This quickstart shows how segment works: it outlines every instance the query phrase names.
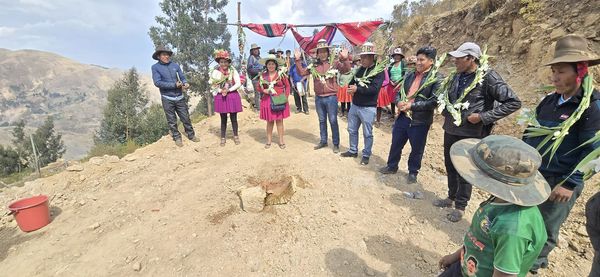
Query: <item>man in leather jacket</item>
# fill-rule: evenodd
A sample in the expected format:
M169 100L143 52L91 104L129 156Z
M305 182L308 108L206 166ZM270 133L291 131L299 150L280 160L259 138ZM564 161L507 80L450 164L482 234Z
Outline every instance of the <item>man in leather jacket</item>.
M442 114L446 118L443 125L444 133L444 155L448 184L448 198L435 201L434 205L440 207L454 207L453 211L447 215L448 220L455 222L460 221L471 196L472 186L459 175L451 161L449 154L451 145L460 140L468 138L483 138L489 135L495 122L511 114L521 107L521 101L499 74L493 70L488 69L483 78L482 82L469 91L463 101L469 103L468 108L460 110L462 121L460 125L456 127L454 118L445 109ZM471 42L463 43L456 51L448 52L453 57L457 73L449 85L448 98L453 105L464 93L466 88L474 81L482 53L478 45Z
M408 161L408 172L407 183L415 183L417 180L417 175L420 169L428 132L433 121L433 114L437 104L437 98L435 94L441 82L442 77L439 73L435 77L437 81L422 88L428 78L436 57L436 49L430 46L420 48L417 52L417 56L416 71L407 73L404 78L404 90L408 99L401 99L400 92L396 96L395 103L397 103L398 111L398 115L392 130L392 141L388 158L387 165L379 170L381 173L386 174L396 173L403 149L408 140L410 142L411 150Z

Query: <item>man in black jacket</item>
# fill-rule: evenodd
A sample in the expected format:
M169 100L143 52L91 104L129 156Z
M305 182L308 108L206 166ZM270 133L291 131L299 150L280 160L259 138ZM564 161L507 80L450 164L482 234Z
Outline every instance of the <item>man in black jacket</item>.
M585 91L583 81L588 72L588 67L600 64L600 57L588 51L587 40L583 37L571 34L560 38L555 44L554 58L544 65L550 66L552 73L550 78L556 92L548 95L536 107L535 116L538 123L547 128L568 128L566 134L556 149L554 155L546 152L556 140L552 139L547 143L542 143L546 136L530 136L529 131L525 131L523 140L528 144L538 149L543 158L540 172L546 179L552 189L551 193L547 201L537 206L544 219L548 239L530 271L536 273L541 268L547 268L549 264L548 257L550 253L557 245L561 226L567 218L576 201L583 192L585 177L584 173L576 169L578 164L594 151L600 148L600 141L584 144L595 136L600 130L600 92L592 87L588 95ZM561 124L572 118L577 119L570 127ZM598 241L593 241L594 234L589 234L594 246L598 247ZM585 100L589 101L587 109L583 109L582 104ZM578 111L583 112L577 117Z
M401 84L406 94L407 99L401 99L400 92L396 96L395 103L397 103L399 114L394 124L392 131L392 141L386 167L381 168L380 172L384 174L391 174L397 172L403 148L408 140L411 146L411 150L408 161L408 169L409 173L407 179L408 184L417 182L417 175L420 169L428 132L433 120L433 112L437 105L437 100L435 93L439 87L441 79L441 74L435 74L436 81L426 87L422 87L428 78L436 57L436 49L430 46L426 46L417 51L417 56L416 71L407 73L405 76L404 83ZM409 111L412 112L412 116L407 115Z
M371 42L367 42L361 46L361 51L360 55L361 61L361 66L358 70L349 84L348 91L352 96L352 105L348 114L349 150L341 154L342 157L358 157L358 128L363 125L364 148L362 154L361 165L367 165L371 154L371 150L373 143L373 137L372 128L376 113L377 100L384 78L384 71L379 72L373 76L368 76L376 69L374 46Z
M457 73L450 82L447 93L449 102L454 105L463 105L458 110L461 118L460 125L456 125L457 120L445 109L442 114L445 118L443 127L444 131L444 155L448 186L448 198L435 201L434 205L440 207L450 207L454 204L454 210L447 215L448 220L455 222L461 221L465 209L471 196L472 186L459 175L451 161L449 153L452 145L457 141L468 138L483 138L489 135L495 122L511 114L521 107L521 102L515 93L504 81L498 73L490 69L486 70L482 81L469 91L465 91L475 80L476 72L480 66L479 59L482 53L478 45L471 42L463 43L456 51L448 52L453 57ZM465 92L466 94L461 103L456 103Z

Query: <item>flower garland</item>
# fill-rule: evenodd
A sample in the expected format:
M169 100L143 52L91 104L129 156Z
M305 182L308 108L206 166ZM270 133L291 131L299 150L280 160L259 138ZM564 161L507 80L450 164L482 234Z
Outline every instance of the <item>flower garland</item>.
M378 74L382 72L387 68L389 63L390 63L389 59L384 59L384 60L380 62L376 62L374 68L368 73L370 74L366 74L367 70L367 69L364 70L363 75L362 77L358 77L354 76L354 78L355 82L359 85L363 87L365 87L369 84L370 84L372 78L376 76Z
M327 79L332 79L330 78L338 77L339 73L339 71L338 70L333 68L333 63L336 57L335 53L330 53L328 60L330 67L324 74L319 73L316 69L316 68L313 62L309 65L307 67L311 75L315 80L319 80L321 83L325 83Z
M454 69L447 78L442 83L438 92L438 112L442 112L445 108L452 117L456 126L460 126L462 123L462 118L461 111L469 108L469 101L463 102L464 98L478 85L482 84L485 76L489 70L487 50L486 46L479 60L480 64L476 71L474 80L471 83L463 92L461 96L453 103L451 103L448 96L451 82L455 77L457 73Z
M429 72L429 74L427 78L423 84L415 93L410 96L407 96L404 87L404 80L397 85L396 87L400 86L400 101L405 102L413 99L417 97L422 90L431 85L437 82L437 73L439 69L445 60L448 53L445 53L436 60L433 66ZM425 96L420 95L421 98Z
M523 110L520 116L517 117L519 124L527 124L528 126L524 135L526 137L544 137L541 143L536 147L539 150L553 139L551 146L546 149L542 155L550 154L551 159L568 133L569 130L581 117L590 104L591 96L593 92L593 86L592 84L593 76L588 72L582 81L583 97L579 105L573 114L566 120L557 126L551 127L542 126L537 120L535 113L527 108ZM597 134L597 139L600 140L600 138ZM586 160L585 158L582 162ZM587 142L582 145L585 145Z
M259 82L260 86L267 85L267 87L266 91L268 91L270 95L271 94L275 94L277 93L274 88L275 84L285 75L286 75L286 71L280 68L277 73L277 77L274 80L270 81L266 81L263 77L264 74L259 74Z
M218 79L213 78L212 73L210 75L209 84L210 84L215 87L223 85L224 83L228 81L232 81L233 77L233 72L235 69L231 66L229 66L227 74L223 74L221 71L222 75L222 78ZM216 70L218 70L218 66L217 68L213 69L213 71Z

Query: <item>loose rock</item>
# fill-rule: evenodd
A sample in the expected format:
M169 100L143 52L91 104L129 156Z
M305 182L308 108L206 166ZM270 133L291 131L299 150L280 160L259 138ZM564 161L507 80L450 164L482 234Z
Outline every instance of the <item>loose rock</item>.
M240 197L242 204L242 209L247 212L259 212L263 210L265 202L266 193L261 187L255 186L256 187L244 188L238 190L238 196Z
M136 262L132 265L132 269L137 272L139 272L140 271L142 267L140 262Z
M81 165L77 164L73 165L72 165L66 168L67 171L76 172L83 171L84 169L85 168Z

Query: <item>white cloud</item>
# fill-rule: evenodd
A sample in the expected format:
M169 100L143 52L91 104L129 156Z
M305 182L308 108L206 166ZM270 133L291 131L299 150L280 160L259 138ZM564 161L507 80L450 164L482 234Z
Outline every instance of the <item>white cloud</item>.
M15 28L0 26L0 38L2 37L6 37L10 36L15 33L16 29L17 28Z

